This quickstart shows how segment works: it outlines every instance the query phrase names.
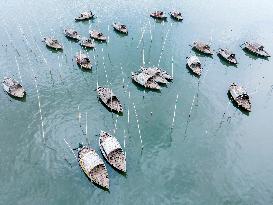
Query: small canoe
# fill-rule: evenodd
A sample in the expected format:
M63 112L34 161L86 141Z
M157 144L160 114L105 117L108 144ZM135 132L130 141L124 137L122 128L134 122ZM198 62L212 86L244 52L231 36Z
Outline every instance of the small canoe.
M83 21L91 19L95 16L94 15L91 11L85 11L87 12L82 12L79 16L75 18L75 21Z
M81 37L80 36L77 31L71 28L67 29L65 29L64 32L65 36L68 38L75 40L80 40Z
M104 34L98 31L92 30L90 32L89 30L90 36L90 37L96 40L101 41L106 41L107 39L107 37L103 35Z
M88 38L83 37L82 39L81 37L80 45L85 48L94 48L95 46L95 44L93 40Z
M108 133L103 131L101 131L99 139L99 146L102 153L105 159L115 168L120 171L125 172L126 172L126 157L120 144L116 138Z
M155 67L149 67L147 68L141 67L140 72L147 73L145 74L151 75L153 76L153 80L158 83L165 84L167 84L169 80L172 80L171 76L165 71L159 68Z
M80 52L76 54L76 61L78 65L82 68L89 70L93 69L92 68L91 62L89 58L86 54Z
M50 37L44 37L43 41L45 42L46 46L49 46L47 47L55 49L58 50L62 50L63 48L63 46L59 43L57 39Z
M193 73L198 75L199 76L201 75L202 69L200 61L198 57L196 56L190 56L192 57L187 57L187 65Z
M258 43L254 42L246 42L242 45L245 46L242 48L258 56L265 57L265 58L270 57L270 55L264 48L264 46Z
M119 100L115 94L114 94L110 88L100 87L98 87L97 90L97 92L101 101L112 111L114 111L118 113L122 113L123 112L123 108Z
M174 11L170 12L171 19L172 18L177 21L182 21L183 19L181 12L177 11Z
M25 91L21 84L17 81L11 78L7 77L5 77L2 83L4 91L5 91L10 95L14 97L21 98L23 98L25 95Z
M109 189L109 178L107 170L105 165L103 161L99 156L94 149L93 149L89 147L83 146L78 149L78 158L79 164L81 168L86 175L91 181L92 182L104 188Z
M236 60L235 54L230 51L226 49L219 49L218 55L228 62L232 64L237 64L237 58Z
M128 34L128 29L126 25L118 23L113 23L113 28L117 31L124 34Z
M229 92L232 98L236 103L238 106L250 112L251 110L251 105L250 98L246 91L243 87L239 86L234 83L229 87Z
M135 72L132 72L132 80L141 85L145 87L146 88L157 90L160 90L160 86L159 85L154 79L152 74L148 74L143 72L139 73Z
M154 11L156 12L152 12L150 15L151 17L157 19L162 20L166 20L167 18L167 17L164 13L163 11Z
M213 53L209 45L206 43L198 41L194 41L196 42L193 42L193 48L198 51L207 55L213 55Z

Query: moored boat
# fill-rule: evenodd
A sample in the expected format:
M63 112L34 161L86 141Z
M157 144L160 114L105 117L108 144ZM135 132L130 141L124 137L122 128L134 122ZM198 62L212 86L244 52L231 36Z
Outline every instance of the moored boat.
M180 21L184 20L183 19L181 12L177 11L172 11L171 13L170 11L170 16L175 20Z
M107 37L103 35L104 34L100 32L95 30L91 30L90 32L89 30L90 36L90 37L96 40L101 41L106 41L107 39Z
M47 47L52 48L58 50L62 50L63 48L63 47L58 41L58 40L52 37L44 37L43 41L45 42L46 46L49 46Z
M238 106L244 109L249 112L251 111L251 105L250 98L246 91L243 87L238 85L234 83L229 87L229 92L232 98L236 103Z
M71 28L67 28L69 29L65 29L64 32L65 36L68 38L75 40L80 40L81 37L80 37L79 33L75 30Z
M265 57L265 58L270 57L270 55L264 48L264 46L258 43L254 42L245 42L243 45L243 49L244 49L258 56Z
M91 11L87 11L80 13L80 15L74 19L77 21L83 21L91 19L95 16L94 15Z
M91 62L89 58L86 54L80 52L76 54L76 61L78 65L82 68L89 70L93 69L92 68Z
M118 113L122 113L123 112L123 108L119 100L115 94L114 94L110 88L100 87L98 87L97 90L97 92L101 101L112 111L114 111Z
M161 20L166 20L167 18L167 17L164 13L163 11L155 11L153 12L149 15L153 18Z
M237 60L234 53L233 53L227 49L219 49L218 55L228 62L232 64L237 64Z
M2 83L4 91L5 91L10 95L14 97L21 98L23 98L25 95L25 91L21 84L17 81L11 78L7 77L5 77Z
M187 65L191 70L193 73L198 75L199 76L201 75L202 69L200 61L198 57L196 56L190 56L192 57L187 57Z
M95 44L93 40L88 38L82 37L84 38L81 38L80 44L82 47L89 48L94 48L95 46Z
M146 88L157 90L160 90L160 88L159 84L155 81L153 77L155 77L151 74L149 74L142 72L132 72L132 80L137 83L145 87Z
M147 73L145 74L151 75L153 76L153 80L158 83L164 84L168 83L169 80L172 80L172 77L165 71L159 68L155 67L149 67L147 68L141 67L140 72Z
M81 168L86 175L91 181L92 182L104 188L109 189L109 178L107 170L105 165L103 161L96 152L95 150L89 147L85 146L80 146L78 149L78 158L79 164Z
M128 34L128 29L126 25L119 23L113 23L113 28L117 31L124 34Z
M209 55L213 55L213 53L209 45L209 44L199 41L195 41L194 43L193 41L193 48L198 51L204 54Z
M99 139L99 143L100 149L104 157L109 163L110 164L119 171L126 172L126 157L120 144L116 138L108 133L103 131L101 131Z

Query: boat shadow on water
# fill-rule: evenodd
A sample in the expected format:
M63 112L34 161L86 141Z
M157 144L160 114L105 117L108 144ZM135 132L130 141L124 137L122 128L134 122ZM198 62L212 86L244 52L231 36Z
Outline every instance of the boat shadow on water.
M234 101L230 93L228 92L227 91L227 95L230 101L233 105L235 107L241 111L244 115L249 116L250 112L244 109L240 106L238 106L235 100Z
M58 49L52 48L48 46L45 47L51 52L54 53L62 53L63 51L63 49Z
M269 57L259 56L251 52L246 49L243 49L245 53L245 57L246 56L252 59L253 60L262 59L268 61L269 61Z
M142 91L146 90L144 91L148 93L149 92L161 93L161 90L152 89L146 88L140 85L133 80L132 79L132 83L136 86L138 90L144 92Z
M237 67L238 64L232 64L228 62L219 54L216 55L219 57L221 63L225 66L229 67L233 67L238 68L238 65Z
M127 34L125 33L120 32L114 29L113 29L116 34L120 37L122 38L128 36L128 32Z
M8 99L11 101L14 100L22 102L26 102L26 92L22 98L18 97L16 97L8 93L6 93L7 96L11 98L12 99Z
M193 48L192 49L198 58L199 57L207 57L213 59L213 55L203 53L203 52L196 50L198 49Z
M190 67L186 64L186 66L188 73L194 77L198 78L199 80L201 76L202 75L199 75L193 72Z
M123 116L123 112L118 112L114 110L113 110L106 105L105 104L98 96L98 101L110 112L111 112L120 116Z

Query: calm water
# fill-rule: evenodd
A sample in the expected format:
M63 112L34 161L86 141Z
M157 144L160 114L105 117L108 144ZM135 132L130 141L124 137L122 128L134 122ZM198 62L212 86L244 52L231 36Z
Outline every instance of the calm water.
M74 204L198 204L236 204L240 205L259 204L264 205L273 204L273 132L272 128L273 100L273 61L256 58L243 52L239 45L247 39L263 43L268 51L273 52L273 17L271 0L241 0L171 1L155 0L125 1L27 0L2 0L0 4L0 78L12 76L22 82L27 91L26 101L19 101L11 98L1 91L0 116L1 143L0 148L0 174L1 178L0 197L0 204ZM101 130L110 131L118 138L127 154L127 175L123 176L106 164L110 177L110 192L106 192L98 188L88 181L65 143L64 138L75 148L79 142L88 143L100 154L98 144L98 134ZM74 56L81 48L77 43L67 40L63 34L63 28L74 27L84 36L88 36L88 30L92 28L99 29L109 37L109 44L96 44L96 50L87 51L93 62L94 67L92 72L84 72L75 65ZM185 66L187 56L195 54L188 45L198 39L212 43L214 51L223 46L236 52L239 63L237 67L227 65L215 55L211 58L199 56L205 70L199 80L188 72ZM145 91L131 82L130 73L143 65L158 65L174 75L174 81L163 88L160 93ZM253 111L248 115L235 108L227 96L227 88L233 82L237 82L246 87L252 98ZM97 84L110 87L119 97L125 108L124 116L118 116L107 111L98 101L95 90ZM173 22L170 18L164 23L158 23L149 17L149 12L156 9L167 11L178 9L183 12L185 19L182 23ZM42 37L52 34L64 44L64 52L55 53L46 48L41 41ZM85 23L75 23L73 19L79 12L91 8L99 18ZM111 26L113 21L119 21L129 26L129 36L122 36L114 32ZM175 121L172 127L175 110Z

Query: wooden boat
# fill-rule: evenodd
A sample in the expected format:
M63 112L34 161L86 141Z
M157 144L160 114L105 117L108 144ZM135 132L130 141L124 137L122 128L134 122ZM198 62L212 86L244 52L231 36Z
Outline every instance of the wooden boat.
M234 53L233 53L226 49L219 49L218 55L228 62L232 64L237 64L237 60Z
M106 41L107 39L107 37L103 35L104 34L98 31L92 30L90 32L89 30L90 36L90 37L96 40L101 41Z
M113 23L113 28L117 31L124 34L128 34L128 29L126 25L118 23Z
M82 12L79 16L75 18L75 21L83 21L91 19L95 16L94 15L91 11L85 11L87 12Z
M82 37L84 38L81 38L80 44L82 47L89 48L94 48L95 46L95 45L94 41L88 38Z
M149 67L147 68L141 67L140 72L141 72L145 73L149 75L153 75L153 80L158 83L165 84L169 83L168 82L168 80L172 80L172 77L165 71L159 68L155 67Z
M76 61L78 65L82 68L89 70L93 69L92 68L91 62L88 56L87 55L80 52L76 54Z
M192 57L187 57L187 65L193 72L194 73L198 75L199 76L201 75L202 69L200 61L197 56L190 56Z
M71 28L67 29L65 29L64 32L65 36L68 38L75 40L80 40L80 36L77 31Z
M245 46L242 48L258 56L265 57L265 58L270 57L270 55L265 49L264 51L264 46L258 43L254 42L246 42L242 45Z
M43 42L44 41L46 45L47 46L54 49L58 50L62 50L63 48L63 46L59 43L57 39L50 37L44 37L44 38Z
M97 92L101 101L112 111L119 112L117 113L121 113L123 112L123 108L120 102L117 97L112 91L110 88L100 87L98 87L97 90Z
M167 18L167 17L164 13L163 11L154 11L156 12L152 12L150 15L151 17L157 19L162 20L166 20Z
M213 55L212 51L209 45L203 42L198 41L194 41L196 42L193 42L193 48L198 51L207 55Z
M251 110L251 104L249 96L244 88L233 83L229 88L229 92L233 100L237 103L238 107L240 107L250 112Z
M141 85L145 87L146 88L157 90L160 90L160 88L159 84L155 81L153 77L155 77L151 74L149 74L142 72L138 73L136 72L132 72L132 80Z
M110 164L119 171L126 172L126 157L124 153L120 144L116 138L108 133L103 131L101 131L99 139L99 146L102 153L104 157L109 163Z
M10 95L14 97L21 98L23 98L25 95L25 91L21 84L15 80L11 78L7 77L5 77L2 83L4 91L5 91Z
M170 11L170 16L175 20L180 21L184 20L183 19L181 12L177 11L172 11L171 13Z
M107 170L105 165L103 161L96 152L92 148L84 146L81 146L78 150L78 158L79 164L81 168L86 175L91 181L92 182L104 188L109 189L109 178Z

